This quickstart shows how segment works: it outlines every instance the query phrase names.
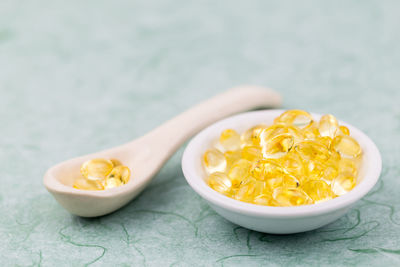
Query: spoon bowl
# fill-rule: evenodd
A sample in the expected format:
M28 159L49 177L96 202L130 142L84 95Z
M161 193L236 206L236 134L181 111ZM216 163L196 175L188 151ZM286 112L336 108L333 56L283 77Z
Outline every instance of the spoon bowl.
M205 181L206 175L201 160L204 153L223 130L230 128L240 132L260 123L272 124L274 119L285 110L267 110L244 113L219 121L203 130L190 141L184 152L182 159L182 167L185 178L194 191L198 193L216 212L228 220L243 227L262 232L278 234L287 234L308 231L318 228L334 221L344 215L354 204L371 190L378 180L381 172L381 157L378 149L371 139L355 127L341 121L339 123L349 128L351 136L357 140L363 151L363 155L356 186L348 193L328 201L316 204L291 207L274 207L257 205L243 202L227 197L210 188ZM312 114L315 119L322 117L317 114Z
M63 207L73 214L85 217L92 217L104 215L114 211L123 206L138 195L150 182L152 178L175 151L190 137L208 125L227 116L244 111L260 107L279 107L281 103L280 95L270 89L254 86L240 86L227 91L195 106L160 126L149 133L131 142L114 148L65 161L50 168L46 173L43 181L46 188ZM80 167L85 161L96 158L117 159L131 170L131 177L128 183L122 186L100 191L79 190L72 187L75 179L81 176Z

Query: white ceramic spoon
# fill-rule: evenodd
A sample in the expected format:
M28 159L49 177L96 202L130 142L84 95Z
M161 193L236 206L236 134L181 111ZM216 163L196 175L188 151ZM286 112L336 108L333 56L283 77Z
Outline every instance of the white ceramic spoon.
M227 116L244 111L260 107L278 108L282 102L279 94L269 89L253 86L241 86L227 91L191 108L187 111L170 120L142 137L120 146L103 151L72 159L51 167L44 176L44 184L47 189L63 207L73 214L85 217L92 217L104 215L114 211L123 206L135 197L144 189L170 156L189 138L208 125ZM72 187L74 180L80 176L80 167L83 162L94 158L117 159L130 168L132 173L130 181L125 185L110 189L99 191L78 190Z

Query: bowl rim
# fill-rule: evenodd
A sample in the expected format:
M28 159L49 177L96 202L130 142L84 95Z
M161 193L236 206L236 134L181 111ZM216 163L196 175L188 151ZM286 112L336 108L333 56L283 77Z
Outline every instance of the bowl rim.
M251 216L280 218L314 216L331 212L348 207L366 195L374 186L379 179L382 167L382 162L380 153L377 147L371 139L359 129L339 119L339 123L348 127L351 133L364 149L364 152L373 155L368 161L362 164L367 164L368 171L366 171L362 181L348 193L325 202L315 204L292 207L276 207L259 205L243 202L230 198L219 193L208 186L204 181L202 175L197 172L195 166L195 155L198 150L204 148L201 144L210 134L223 125L228 124L234 124L234 121L241 121L252 116L277 116L287 110L281 109L271 109L267 110L255 111L241 113L216 122L204 129L191 139L184 151L182 158L182 168L184 176L191 188L202 197L209 202L224 209ZM319 118L322 115L315 113L311 113L313 117Z

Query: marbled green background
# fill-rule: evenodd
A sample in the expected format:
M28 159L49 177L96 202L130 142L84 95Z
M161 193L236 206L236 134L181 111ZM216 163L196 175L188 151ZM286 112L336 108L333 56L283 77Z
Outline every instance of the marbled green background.
M400 87L400 1L211 1L107 1L1 0L0 8L0 266L78 266L82 265L105 266L164 266L213 265L217 266L298 265L398 265L400 260L400 144ZM375 141L383 156L383 173L377 186L344 217L330 225L311 232L282 236L264 234L237 227L217 215L187 184L182 174L180 163L183 148L176 153L156 177L149 188L126 207L110 215L95 219L84 219L73 216L60 207L42 185L42 177L47 168L62 160L121 144L141 135L194 104L228 88L243 83L266 85L276 89L284 96L284 108L301 108L320 113L331 113L363 130Z

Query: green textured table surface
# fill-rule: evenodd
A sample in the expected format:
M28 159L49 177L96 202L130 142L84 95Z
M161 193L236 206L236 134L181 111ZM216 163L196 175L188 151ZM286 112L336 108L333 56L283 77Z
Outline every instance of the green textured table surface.
M26 1L2 0L0 6L0 266L79 266L83 265L150 266L224 265L229 266L278 265L398 265L400 260L400 147L399 143L400 125L400 47L400 2L394 1L244 1L237 3L231 1L123 1ZM114 146L138 137L194 104L228 88L243 83L267 85L282 93L285 108L300 108L319 113L331 113L363 130L375 141L383 156L383 173L376 187L343 218L323 228L305 233L283 236L271 235L247 230L232 224L215 213L187 184L182 174L180 163L183 147L176 153L139 197L122 209L110 215L94 219L85 219L69 215L42 186L42 177L48 167L65 159Z

